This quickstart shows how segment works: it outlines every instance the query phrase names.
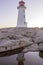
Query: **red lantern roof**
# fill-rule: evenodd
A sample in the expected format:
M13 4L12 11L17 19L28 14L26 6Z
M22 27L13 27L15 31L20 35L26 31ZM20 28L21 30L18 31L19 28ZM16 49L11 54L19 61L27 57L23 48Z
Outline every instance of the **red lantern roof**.
M25 2L24 1L20 1L19 4L20 6L24 6Z
M23 3L24 4L26 3L24 1L20 1L19 4Z

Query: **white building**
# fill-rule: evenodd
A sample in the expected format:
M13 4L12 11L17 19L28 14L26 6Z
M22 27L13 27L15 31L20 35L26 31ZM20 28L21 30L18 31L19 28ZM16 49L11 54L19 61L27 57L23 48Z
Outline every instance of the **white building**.
M25 6L25 2L22 0L19 2L19 6L17 7L18 11L18 18L17 23L17 27L27 27L27 22L25 20L25 11L26 7Z

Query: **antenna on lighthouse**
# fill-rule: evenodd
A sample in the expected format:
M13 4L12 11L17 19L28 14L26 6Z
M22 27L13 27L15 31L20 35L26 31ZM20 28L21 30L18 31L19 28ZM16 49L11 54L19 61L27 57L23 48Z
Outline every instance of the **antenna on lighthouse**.
M20 1L19 2L19 6L17 7L18 11L18 18L17 23L17 27L27 27L27 22L25 20L25 8L26 10L25 2L22 0Z

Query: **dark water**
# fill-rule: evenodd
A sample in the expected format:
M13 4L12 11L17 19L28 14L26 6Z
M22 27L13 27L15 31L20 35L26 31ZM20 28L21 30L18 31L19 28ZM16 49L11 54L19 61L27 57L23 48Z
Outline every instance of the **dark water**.
M19 63L19 61L17 61L17 55L19 54L8 56L4 57L0 57L0 65L39 65L43 65L43 57L42 59L39 55L39 52L27 52L29 53L25 53L24 56L25 57L25 61L22 62L22 64ZM42 55L43 55L43 54L42 53Z

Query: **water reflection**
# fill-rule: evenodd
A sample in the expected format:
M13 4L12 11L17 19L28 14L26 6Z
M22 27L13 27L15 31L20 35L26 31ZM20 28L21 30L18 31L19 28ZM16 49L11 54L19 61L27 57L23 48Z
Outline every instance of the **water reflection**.
M23 54L25 53L22 53L14 54L14 52L11 56L10 53L8 57L8 55L3 57L0 57L0 65L43 65L43 58L42 60L43 56L43 52L41 51L39 52L30 52Z
M24 63L25 62L22 61L18 62L18 65L24 65Z
M24 53L19 53L17 57L18 65L24 65L25 57L24 58Z

